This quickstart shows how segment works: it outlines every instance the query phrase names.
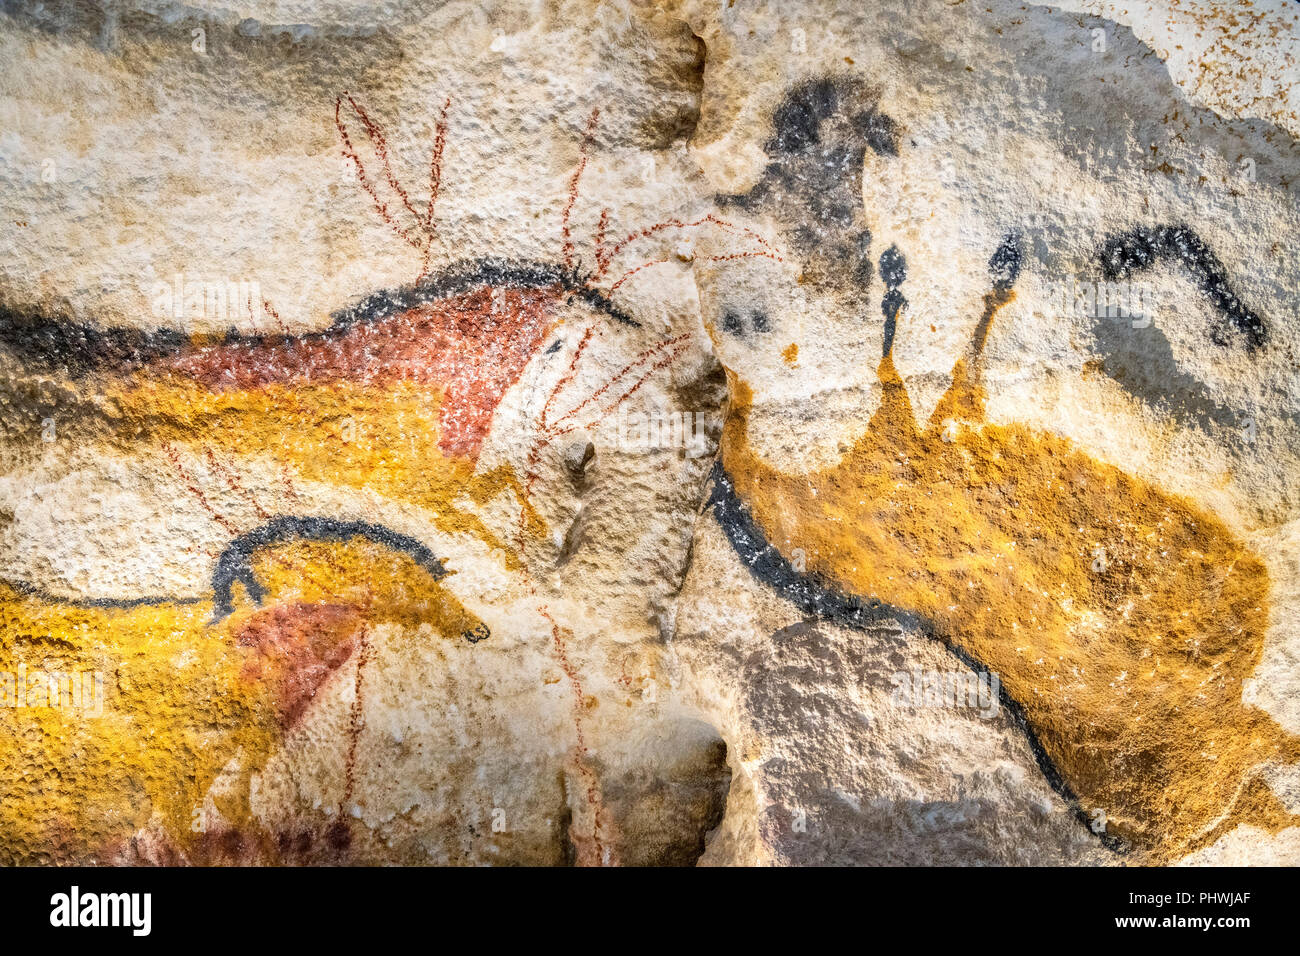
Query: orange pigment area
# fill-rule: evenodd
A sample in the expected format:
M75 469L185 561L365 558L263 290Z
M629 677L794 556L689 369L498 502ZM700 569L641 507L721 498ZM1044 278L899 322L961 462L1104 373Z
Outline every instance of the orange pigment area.
M484 286L469 293L448 297L373 321L357 323L342 331L299 337L277 337L256 341L201 345L158 363L153 372L170 372L215 391L249 391L275 386L300 387L343 382L383 389L400 382L436 388L444 394L439 415L439 446L446 455L476 458L496 408L507 390L514 384L548 332L563 290L557 286L530 289Z
M479 506L503 493L514 498L520 508L526 530L539 537L545 533L542 521L529 504L510 464L479 471L472 459L448 455L443 450L439 426L444 397L437 389L402 380L385 387L343 381L299 386L269 385L253 390L212 390L197 382L169 379L146 382L112 396L124 413L118 433L109 440L120 443L124 453L138 455L149 443L159 447L158 456L171 459L175 472L196 497L227 499L233 493L245 511L251 508L263 518L301 508L277 481L271 488L255 485L243 460L257 458L293 473L295 480L365 489L391 500L420 506L438 530L450 534L469 534L499 552L507 568L520 566L515 549L493 532L473 512L457 504L464 498ZM212 519L225 522L228 533L245 530L215 512Z
M878 367L883 397L867 428L837 465L807 475L782 472L760 459L747 441L753 391L733 373L733 408L724 432L723 464L771 543L785 555L802 548L809 571L840 590L922 615L944 641L973 655L1021 704L1038 737L1092 820L1104 818L1107 830L1157 858L1173 857L1210 842L1240 822L1274 831L1296 823L1257 775L1261 762L1300 759L1300 739L1283 731L1266 712L1242 703L1243 685L1259 664L1269 619L1269 580L1264 564L1223 523L1191 502L1090 457L1056 435L985 421L985 393L978 382L978 353L999 300L990 296L971 357L957 361L950 386L925 427L917 427L906 388L888 355Z
M302 720L338 670L355 672L356 650L364 630L382 624L398 627L403 639L424 642L441 638L473 652L465 633L488 633L483 622L408 556L371 542L340 543L297 542L265 548L253 556L254 573L269 592L262 607L249 603L239 588L233 614L214 625L210 598L194 603L161 603L125 609L89 608L23 595L0 583L0 672L101 674L103 699L97 713L78 707L36 705L0 707L0 777L7 785L0 807L0 862L6 864L139 862L143 844L164 862L276 862L282 859L281 835L267 831L252 814L249 799L252 777ZM336 818L300 807L306 829L295 836L325 847ZM218 815L205 832L194 826L208 800ZM335 740L321 755L327 766L348 743Z

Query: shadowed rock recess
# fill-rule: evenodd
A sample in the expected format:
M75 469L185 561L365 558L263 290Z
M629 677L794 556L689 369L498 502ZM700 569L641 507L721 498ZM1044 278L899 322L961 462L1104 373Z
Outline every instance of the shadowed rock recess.
M1276 4L1247 20L1163 3L1046 5L842 0L388 4L252 2L243 6L10 2L0 4L0 864L668 865L1300 863L1300 259L1300 133L1288 51L1300 46L1300 14Z

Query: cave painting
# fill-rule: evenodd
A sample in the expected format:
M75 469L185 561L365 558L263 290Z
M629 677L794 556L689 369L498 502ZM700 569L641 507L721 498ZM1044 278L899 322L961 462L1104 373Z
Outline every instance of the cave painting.
M80 847L94 847L100 863L130 858L133 833L151 823L167 834L166 862L275 858L278 836L252 825L247 778L298 722L324 680L354 655L364 661L370 628L389 621L447 639L482 640L488 627L435 579L419 560L365 534L340 535L268 537L263 547L244 552L265 601L241 606L222 617L211 600L70 601L30 595L9 585L0 586L0 621L6 656L41 654L47 670L94 669L107 675L109 705L94 720L64 709L0 710L6 726L0 764L10 783L3 811L9 855L15 860L79 858ZM220 776L233 774L232 786L213 795L226 826L219 832L194 830L195 812ZM61 787L51 792L42 778L21 773L33 756L58 771ZM346 823L324 836L337 848L346 842ZM356 692L362 693L363 672L358 668Z
M49 361L77 360L76 374L119 405L121 431L89 410L66 430L131 455L159 455L230 541L213 557L211 598L54 599L29 582L12 582L0 592L8 652L57 640L71 659L93 660L102 672L133 675L111 695L108 717L87 723L60 712L32 711L61 729L43 737L44 758L63 765L68 804L10 800L10 833L32 829L31 845L41 845L40 831L82 833L109 856L143 820L123 819L119 807L130 786L143 786L180 858L192 861L274 853L272 838L251 825L246 804L219 807L240 845L212 845L213 835L191 833L191 812L236 753L246 776L303 714L318 686L352 656L364 664L368 629L389 618L449 639L480 643L491 632L440 583L451 572L423 543L379 524L294 513L301 481L366 487L421 508L440 531L471 534L517 569L517 550L454 501L462 494L479 504L499 494L523 494L509 467L480 471L474 467L494 409L550 329L565 281L561 272L527 264L479 262L450 269L412 290L370 297L324 332L270 337L251 335L163 348L145 338L138 348L83 355L57 344L85 337L67 324L41 328ZM214 504L191 464L196 459L253 508L259 524L244 527ZM242 459L277 460L285 475L283 493L268 501L240 477ZM16 777L30 742L21 735L5 735L6 768ZM520 500L521 528L539 535L542 524L527 502ZM63 748L104 752L104 761L59 760ZM176 657L188 660L196 674L171 672ZM201 746L214 728L222 745ZM329 839L346 844L345 823ZM130 757L121 764L107 758L121 751Z
M1240 823L1275 831L1298 824L1260 775L1266 764L1300 761L1300 738L1284 731L1267 712L1243 703L1243 690L1261 658L1269 616L1269 578L1263 562L1221 521L1198 505L1095 459L1054 434L986 420L982 370L985 341L1000 309L1013 299L1024 253L1014 232L991 254L989 291L971 343L952 368L952 381L927 422L919 425L892 356L895 337L906 334L905 255L892 246L879 257L884 325L880 406L837 464L809 473L784 470L762 459L749 440L754 389L742 368L727 369L732 399L710 498L713 513L747 568L804 611L851 627L901 619L933 634L970 668L999 676L1004 709L1025 734L1041 772L1075 815L1110 849L1135 859L1168 860L1209 844ZM796 88L776 114L769 172L750 195L725 200L768 212L818 183L826 167L841 168L871 146L882 152L879 130L892 128L854 98L862 92L828 81ZM1267 326L1231 289L1222 265L1189 227L1161 226L1107 238L1097 255L1106 276L1122 276L1162 258L1182 263L1221 318L1210 338L1225 348L1244 337L1248 351L1267 341ZM851 203L811 208L809 217L844 240L813 252L822 268L849 266L847 285L860 303L874 270L860 262L870 239ZM848 99L858 112L850 124L838 119ZM813 182L800 177L804 168L817 170Z
M620 287L669 258L623 261L642 238L709 227L743 244L704 261L783 257L769 240L714 213L657 222L611 241L606 209L593 240L595 269L584 274L569 227L598 114L591 114L571 180L556 261L482 258L433 266L449 101L438 118L423 209L393 172L382 126L346 93L333 110L343 154L355 164L359 185L412 261L412 286L368 295L319 332L210 336L118 329L0 314L0 340L25 366L72 382L80 404L59 409L65 433L120 454L159 456L225 537L205 596L55 597L30 580L0 582L0 650L9 659L39 647L51 669L110 673L112 705L93 722L51 708L19 727L5 708L0 770L14 785L0 808L12 860L71 860L88 843L106 860L126 858L132 834L150 823L163 831L176 861L285 858L285 837L257 826L248 803L249 779L306 714L319 687L350 660L356 662L345 790L338 821L324 833L292 835L343 852L371 628L386 621L477 649L492 631L444 585L456 562L385 524L302 510L301 482L369 489L420 511L438 532L479 541L535 600L574 698L575 762L596 822L577 848L579 862L611 862L597 778L583 744L584 689L565 647L570 636L530 578L526 547L550 534L533 504L543 451L567 434L595 430L651 377L684 353L687 333L649 343L600 386L576 397L567 390L592 341L608 327L640 329L614 298ZM863 154L896 157L900 131L860 83L824 80L798 86L776 110L766 173L748 194L718 197L718 206L795 222L788 236L810 282L838 285L863 304L883 282L884 348L877 372L884 396L866 428L836 465L811 473L788 473L763 460L748 443L754 389L741 369L727 368L732 397L708 504L749 571L804 610L847 625L905 618L934 633L965 665L997 674L1003 706L1023 731L1046 780L1107 847L1167 860L1207 844L1240 822L1275 831L1294 822L1258 774L1261 764L1300 760L1300 741L1242 699L1242 685L1256 670L1267 628L1269 583L1262 561L1198 505L1093 459L1055 435L987 421L981 373L984 342L999 310L1014 297L1022 250L1013 234L991 255L991 288L973 340L929 422L919 426L891 355L895 337L906 334L906 257L893 246L875 259L860 203ZM1188 226L1159 226L1106 239L1099 257L1104 274L1121 277L1163 258L1182 262L1223 317L1212 340L1261 347L1268 329L1229 287L1223 267ZM532 362L550 360L567 346L572 354L535 414L522 467L478 465L498 407ZM724 310L710 334L768 338L772 325L766 310ZM260 499L240 477L243 461L274 460L284 479L275 501ZM194 462L257 515L252 523L221 513L195 473ZM517 524L494 529L459 500L481 505L501 497L513 502ZM208 797L230 826L220 834L194 832L191 814ZM39 779L20 773L34 757L64 781L52 800Z
M105 860L131 860L132 835L148 824L165 835L163 860L191 862L270 860L345 852L370 629L384 621L478 647L492 631L442 584L457 568L416 538L379 523L305 512L300 487L308 481L365 490L418 509L436 531L480 541L534 595L525 549L550 534L532 504L543 451L568 433L596 430L628 398L683 353L690 335L679 334L649 344L598 387L575 396L570 386L589 347L606 325L640 328L610 297L624 282L672 258L628 259L640 240L662 233L714 227L749 244L715 258L780 257L762 238L710 213L693 220L665 219L611 240L606 209L593 241L595 270L582 274L569 224L599 113L590 116L564 210L560 262L481 258L432 268L448 104L437 123L426 206L420 211L392 170L383 128L347 93L334 107L342 152L355 166L360 187L419 264L413 286L369 294L318 332L237 332L218 337L162 329L109 328L7 312L0 314L0 341L29 370L59 377L79 399L59 409L61 435L117 454L163 461L229 544L202 557L213 566L210 596L61 597L28 580L0 581L0 650L7 661L39 647L50 670L95 670L111 675L106 716L89 722L63 710L37 711L39 731L22 732L12 709L0 709L0 773L15 784L0 808L10 861L71 860L88 844ZM320 686L348 660L356 661L346 787L336 821L323 833L275 834L257 824L248 804L249 778L303 716ZM573 354L536 414L522 476L509 463L480 469L479 458L501 401L533 360L550 361L568 341ZM612 862L596 777L585 751L581 679L567 659L568 630L539 596L537 606L574 694L575 762L593 807L595 833L573 835L579 862ZM503 496L515 503L517 524L495 530L457 501L468 498L476 507ZM273 500L240 475L245 464L270 460L284 479ZM192 829L194 809L214 793L225 825L218 834ZM252 524L223 512L203 486L206 480L244 503L257 518ZM49 800L43 783L20 772L33 761L62 768L59 794Z

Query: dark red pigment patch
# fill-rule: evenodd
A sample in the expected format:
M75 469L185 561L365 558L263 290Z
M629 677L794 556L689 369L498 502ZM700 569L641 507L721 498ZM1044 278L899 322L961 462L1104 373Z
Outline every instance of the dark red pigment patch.
M325 837L330 847L339 852L345 851L350 848L352 841L352 834L350 826L346 818L340 818L333 822L326 831Z
M441 299L380 319L360 323L336 332L206 346L160 362L160 367L200 382L212 390L252 390L273 385L308 385L344 381L365 386L385 387L401 381L443 388L443 396L439 414L439 448L448 455L476 459L496 408L548 334L556 307L563 301L563 288L558 284L540 288L482 287L471 292Z
M246 662L241 675L246 680L270 683L274 688L280 725L286 730L294 726L313 699L318 687L354 653L361 624L360 609L351 605L299 603L272 607L255 613L244 625L237 638L237 646L256 650Z

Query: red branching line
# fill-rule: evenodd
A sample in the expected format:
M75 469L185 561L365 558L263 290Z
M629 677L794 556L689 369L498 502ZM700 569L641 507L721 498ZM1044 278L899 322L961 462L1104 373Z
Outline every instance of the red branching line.
M537 611L550 623L556 656L569 682L573 700L571 708L576 741L574 765L586 781L586 799L593 813L593 829L592 838L598 861L604 856L601 838L603 824L601 819L602 805L598 780L586 759L589 754L583 724L584 699L585 695L578 672L569 657L563 631L550 613L547 605L538 603ZM526 504L537 476L534 470L529 470L523 496ZM526 524L525 510L521 508L519 534L519 546L522 552ZM525 566L525 577L531 594L537 598L537 588ZM536 445L529 455L530 468L538 461L538 448Z
M745 251L737 253L715 255L704 257L703 261L725 261L743 258L758 257L770 258L776 261L784 261L780 256L775 254L764 252Z
M442 172L442 158L446 142L447 130L447 117L451 102L450 96L444 102L436 127L435 140L431 158L430 177L430 196L424 219L424 224L428 229L432 224L434 211L440 188Z
M643 351L591 395L553 423L546 423L547 411L562 388L572 378L578 360L590 336L585 334L571 362L569 371L553 388L539 421L541 434L534 440L527 459L528 466L522 495L527 500L539 475L537 471L541 451L557 438L580 428L598 428L602 418L633 394L657 371L670 363L684 351L686 342L691 337L688 332L654 344ZM576 423L562 429L556 427L594 402L632 371L656 353L669 349L665 356L651 366L631 388L599 412L595 418L584 426ZM526 525L525 514L521 510L519 529L519 546L522 551Z
M561 430L551 432L542 443L543 447L558 438L580 428L591 429L598 429L603 422L603 418L624 402L641 387L655 372L671 363L686 349L684 344L671 350L661 359L649 368L636 383L613 402L598 413L596 418L584 425L575 423Z
M525 505L531 500L533 489L539 477L541 451L556 438L580 427L578 422L560 430L554 427L573 417L658 352L669 351L623 394L600 414L606 414L641 387L650 376L676 358L685 348L688 333L661 342L645 350L584 401L552 423L548 420L556 399L576 375L579 362L597 329L594 323L586 328L565 373L552 388L539 416L539 434L534 440L527 456L527 468L521 496ZM565 634L543 603L539 603L536 610L550 623L556 656L569 682L573 698L572 717L576 739L574 763L586 784L585 798L593 813L592 841L598 863L604 863L604 854L613 849L603 846L606 825L603 819L604 810L599 780L587 761L588 752L584 727L585 695L577 669L569 657ZM519 509L518 548L523 554L527 533L527 507ZM530 593L538 598L537 586L524 564L524 572ZM596 427L594 422L586 427Z
M294 486L287 462L281 462L281 469L280 469L283 486L288 498L292 500L295 505L299 503L300 499Z
M270 519L271 515L263 509L254 496L240 483L236 474L230 469L219 462L211 448L205 446L204 450L210 466L223 477L229 487L251 504L261 519L265 521Z
M208 501L202 490L198 487L180 462L179 457L170 442L164 442L163 449L188 490L211 517L233 536L238 536L238 531L226 518L215 510Z
M770 253L778 261L783 261L774 248L762 235L747 227L738 226L712 213L690 222L684 222L679 219L666 220L632 232L611 248L605 258L607 264L627 246L638 239L647 238L666 229L686 229L695 228L707 223L715 225L726 231L742 234L756 242ZM604 275L603 268L597 275Z
M566 420L571 418L587 406L599 400L601 396L621 380L627 374L647 360L655 353L681 342L689 337L689 333L685 333L662 341L644 350L586 399L558 418L553 424L558 425Z
M349 94L345 94L350 104L360 120L382 164L385 178L391 187L398 195L403 205L417 222L422 221L422 217L417 212L404 189L394 176L387 150L387 142L382 130Z
M569 657L565 635L545 604L538 603L537 610L551 625L556 656L569 682L573 698L572 714L576 740L575 751L575 766L586 782L585 798L593 813L593 828L592 839L598 862L603 862L607 848L603 846L605 827L599 781L586 759L588 753L584 726L585 696L577 669ZM539 477L538 468L542 449L559 434L563 434L580 427L575 424L556 433L548 423L550 411L556 399L576 374L578 365L596 330L595 324L587 326L564 376L553 386L539 417L539 425L543 434L536 439L530 449L522 497L525 504L531 499L533 488ZM559 421L576 414L578 410L597 398L628 373L656 352L689 336L683 335L646 350L587 401L564 415ZM618 402L623 400L640 386L649 375L677 356L675 350L648 371ZM519 523L519 549L523 552L526 535L526 510L521 508ZM531 595L537 596L537 588L525 566L525 575Z
M646 262L627 271L611 286L609 290L611 294L627 281L643 270L653 266L666 264L674 260L670 257Z
M442 173L442 158L446 142L447 126L447 116L451 101L449 96L444 102L436 128L435 141L431 158L429 199L423 223L424 230L428 236L421 272L417 282L424 278L428 271L428 265L436 232L433 216L440 189Z
M398 236L419 252L422 248L420 243L411 237L394 219L389 212L387 206L365 172L365 167L352 143L341 117L341 98L336 100L336 114L335 121L343 142L343 153L353 161L361 186L372 200L382 220L391 227Z
M237 528L211 505L206 496L181 463L175 449L169 441L162 445L165 452L187 489L214 521L233 537L237 537L239 533ZM280 567L299 574L324 592L326 588L301 565L272 554L271 560ZM231 487L250 501L264 520L268 516L256 501L232 478L228 479ZM219 470L224 470L217 463L211 449L205 446L205 451L211 463Z
M218 461L211 447L204 446L205 455L210 465L226 482L228 486L252 506L261 520L266 521L273 517L260 504L256 497L239 480L233 468ZM305 562L277 556L272 554L271 559L276 565L299 575L326 594L329 589L307 569Z
M345 765L345 792L340 805L340 817L346 821L346 804L352 801L355 785L356 754L364 718L363 676L365 667L370 659L372 647L369 637L369 629L367 621L374 594L368 590L366 602L361 613L362 624L358 640L359 646L354 682L354 697L349 714L349 745Z
M704 257L697 261L726 261L744 258L754 258L759 257L772 259L776 261L783 261L780 256L773 253L748 251L744 252ZM646 262L622 274L618 280L610 286L609 291L611 294L635 275L643 270L653 266L661 265L674 261L671 257Z
M564 376L560 378L552 389L538 419L543 430L548 428L548 419L551 406L559 394L575 376L578 364L585 349L592 337L596 328L594 324L587 327L575 351L574 355Z
M593 109L590 115L580 148L580 161L571 178L567 199L562 218L563 251L566 268L573 269L574 247L569 226L571 213L577 199L580 180L588 161L588 153L599 114L599 107Z
M264 299L262 304L265 311L272 316L281 329L283 335L287 338L291 337L288 329L275 308L272 305L269 300ZM250 303L250 314L251 312L251 301Z
M606 207L602 211L596 230L594 240L596 261L598 269L597 275L603 275L608 266L612 253L605 248L605 242L609 221L610 210Z
M602 816L604 809L598 778L585 759L588 755L584 726L585 694L578 671L570 659L564 633L545 604L539 604L537 610L550 623L556 656L569 682L572 696L572 713L576 739L575 766L586 782L586 799L593 812L592 841L598 862L603 862L607 848L602 845L606 826ZM651 366L632 386L596 417L587 427L599 427L599 419L634 393L657 371L671 362L685 349L689 334L683 334L656 344L644 351L586 400L557 420L556 425L572 417L657 352L668 349L668 353ZM574 377L579 360L593 334L594 326L588 326L566 373L553 387L540 416L542 435L537 438L530 449L523 493L524 502L529 501L535 482L539 479L538 468L542 449L556 438L582 426L575 423L564 429L555 429L547 424L550 408L567 383ZM522 552L526 531L525 511L520 509L519 546ZM529 576L529 591L536 597L537 588Z
M778 261L783 261L776 249L763 235L750 228L736 225L726 220L714 217L710 219L721 228L734 232L739 232L752 239L764 248L773 253Z
M538 610L551 624L554 646L558 660L570 684L574 724L577 741L575 750L578 757L574 764L585 779L587 787L586 796L593 813L593 832L592 837L598 860L602 854L601 837L604 827L602 819L602 802L600 798L598 781L592 769L585 760L589 753L583 729L583 712L585 708L585 694L579 674L569 658L563 630L553 618L545 604L538 606Z
M191 544L182 549L182 553L189 554L201 553L205 558L214 559L218 558L218 553L212 549L205 546Z
M340 817L345 819L346 805L352 800L355 784L356 753L363 724L364 698L362 688L365 667L372 655L372 646L369 640L369 629L366 623L373 600L373 593L368 586L366 600L361 613L361 628L358 641L359 651L354 681L354 697L349 716L349 744L345 767L345 792L340 808ZM211 467L224 476L229 486L252 504L260 517L266 521L270 516L260 505L255 498L238 480L234 472L220 463L211 448L205 446L204 451ZM189 479L169 443L165 449L191 491L211 514L229 530L230 526L208 504L204 495ZM300 574L323 592L327 590L303 565L272 555L271 559L282 567Z
M706 224L712 224L725 231L741 235L757 244L762 251L749 251L704 257L699 261L725 261L743 258L761 257L780 262L783 258L766 238L750 228L737 225L712 213L707 214L690 222L677 219L665 220L632 232L611 247L604 246L604 229L606 222L603 217L597 236L597 277L605 276L614 258L632 243L669 229L694 229ZM607 290L610 295L635 275L645 269L673 261L672 257L647 261L623 273Z
M676 347L668 351L666 355L650 367L635 384L599 413L603 417L623 403L644 385L655 372L671 363L685 351L687 343L683 342ZM597 420L588 424L588 428L600 426L601 421Z
M585 696L580 677L569 658L562 630L551 614L547 605L538 605L538 611L551 623L558 657L562 668L569 680L575 711L580 711L583 706ZM585 755L588 751L584 732L579 722L577 729L579 751Z
M632 232L615 244L610 251L610 257L615 256L633 241L642 238L647 238L661 231L671 228L685 229L697 227L709 221L721 221L711 213L691 222L684 222L679 219L665 220Z
M370 198L381 218L401 239L422 255L421 268L417 282L425 277L436 237L434 214L441 185L444 152L447 138L447 116L451 103L450 96L445 101L436 125L435 140L430 159L429 200L423 213L417 211L410 197L393 172L385 135L382 129L349 93L345 93L336 99L335 122L343 143L342 152L354 163L361 186ZM345 98L357 116L382 166L383 178L397 195L402 205L409 213L422 236L416 237L398 222L379 193L376 181L369 176L342 118L342 104Z

